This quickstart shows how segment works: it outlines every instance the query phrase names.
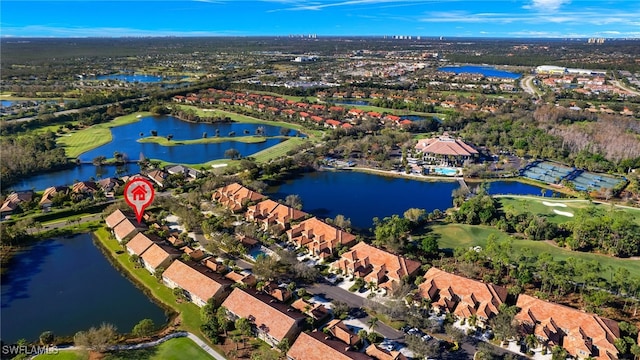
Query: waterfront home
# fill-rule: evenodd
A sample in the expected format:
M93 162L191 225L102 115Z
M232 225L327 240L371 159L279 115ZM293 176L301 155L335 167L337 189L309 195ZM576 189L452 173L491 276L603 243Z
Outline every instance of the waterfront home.
M342 342L327 335L317 330L312 332L304 332L300 334L287 353L288 360L325 360L329 359L334 360L370 360L372 358L363 353L353 350Z
M43 211L49 211L53 204L53 200L57 195L61 194L65 194L69 192L69 188L62 186L53 186L45 189L41 198L39 204Z
M112 177L108 177L97 181L96 184L102 189L105 194L114 191L120 186L124 183L120 180L116 178Z
M598 359L618 359L618 350L615 345L615 340L620 339L620 331L618 325L615 321L565 306L541 300L528 295L519 294L516 305L520 310L514 318L520 325L522 334L534 334L542 344L551 347L558 345L564 348L570 355L579 359L593 358Z
M452 138L446 134L436 138L422 139L415 145L415 149L421 152L425 161L434 162L449 166L461 166L465 161L474 159L478 155L478 151L470 145L462 141L463 140Z
M309 316L317 321L321 320L330 315L329 311L323 304L319 303L312 303L307 301L303 298L299 298L291 304L292 307Z
M121 222L127 219L131 220L136 218L134 214L128 211L123 211L119 209L118 209L106 217L105 222L108 228L112 229L116 226Z
M140 260L143 265L150 273L154 274L157 269L162 268L167 268L173 260L178 258L182 253L174 248L165 244L154 243L140 255Z
M401 352L392 350L393 351L389 351L381 348L374 344L370 344L365 350L365 353L374 359L379 360L408 360Z
M165 182L167 177L168 177L168 174L162 170L158 169L155 169L147 173L147 177L157 184L160 187L164 187Z
M283 230L288 229L292 221L300 220L309 215L304 212L269 199L267 199L253 206L248 207L245 216L248 221L253 221L259 223L265 232L273 225L277 225Z
M94 193L96 193L99 189L98 185L95 182L91 181L82 181L73 184L71 190L74 194L77 194L82 195L86 197L92 197Z
M227 310L231 319L244 318L248 319L252 325L253 332L262 340L273 346L278 345L285 337L291 345L300 332L305 318L305 315L289 306L279 302L267 295L255 291L251 289L244 290L239 288L235 288L222 304Z
M336 249L338 245L349 246L355 243L356 237L352 234L325 223L315 217L313 217L299 223L286 232L290 242L294 243L299 247L306 247L310 253L323 259L334 255Z
M136 255L140 256L143 253L150 247L154 244L154 241L146 235L142 233L137 233L131 240L127 242L126 247L127 252L131 255Z
M127 241L139 232L143 231L148 229L147 225L143 223L138 223L136 219L131 219L127 217L112 228L113 234L118 241L119 242Z
M430 300L433 307L439 310L448 312L455 315L460 318L468 318L475 315L479 321L485 323L492 317L497 315L500 305L505 302L508 294L506 288L492 284L485 283L449 273L434 267L431 267L424 276L424 281L419 286L419 295L423 298Z
M166 168L167 173L172 174L178 174L182 175L187 178L195 179L201 177L202 173L199 171L195 169L181 165L177 165Z
M18 208L21 203L25 202L29 202L33 200L34 192L31 190L24 191L14 192L8 195L4 202L0 208L0 213L3 215L7 215L13 213Z
M391 290L400 285L404 277L415 275L420 267L420 263L416 261L408 259L402 256L393 254L363 242L360 242L351 248L351 250L343 254L337 261L332 264L332 267L341 271L349 275L353 275L362 278L367 282L372 282L385 289Z
M182 289L184 295L195 304L201 307L207 304L208 299L212 299L216 305L220 304L228 295L231 291L231 285L234 283L223 276L202 265L194 263L185 263L179 260L175 260L162 274L162 279L165 284L172 289L177 288Z
M265 196L247 188L237 183L233 183L215 190L212 196L212 200L216 201L233 212L239 212L250 203L260 201L266 198Z

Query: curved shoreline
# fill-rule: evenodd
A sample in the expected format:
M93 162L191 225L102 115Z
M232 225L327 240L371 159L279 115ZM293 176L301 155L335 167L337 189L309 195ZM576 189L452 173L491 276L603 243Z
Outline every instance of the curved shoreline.
M254 143L263 143L270 139L278 139L287 138L289 137L280 136L262 137L264 136L247 135L249 136L227 137L210 137L197 139L183 140L168 140L164 137L158 136L150 136L135 140L140 143L155 143L162 146L177 146L184 145L203 144L210 143L231 142Z

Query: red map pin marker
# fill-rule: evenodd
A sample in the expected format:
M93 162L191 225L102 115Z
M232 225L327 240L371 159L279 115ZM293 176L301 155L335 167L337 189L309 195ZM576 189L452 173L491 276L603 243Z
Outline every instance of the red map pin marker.
M130 181L125 185L124 192L125 202L134 209L138 223L140 223L145 209L147 207L152 203L155 195L155 191L150 181L141 178L137 178Z

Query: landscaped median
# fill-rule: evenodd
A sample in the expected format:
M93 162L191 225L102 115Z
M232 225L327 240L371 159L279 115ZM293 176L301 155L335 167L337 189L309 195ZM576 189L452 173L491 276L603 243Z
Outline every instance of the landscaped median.
M170 308L173 312L178 314L179 322L178 329L190 332L196 335L201 339L205 340L208 345L215 349L215 346L207 340L200 330L202 324L200 310L195 304L188 302L177 303L176 298L171 289L167 287L153 275L143 268L135 268L134 264L129 259L129 255L116 240L112 238L108 231L104 227L94 232L94 234L102 248L106 250L110 259L116 262L120 269L125 269L130 278L133 278L137 284L142 286L146 294L162 304L166 308ZM121 329L125 331L130 329Z

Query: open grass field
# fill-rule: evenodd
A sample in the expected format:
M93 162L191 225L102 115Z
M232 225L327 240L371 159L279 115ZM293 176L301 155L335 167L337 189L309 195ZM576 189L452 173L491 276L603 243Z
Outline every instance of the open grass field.
M213 359L209 354L188 338L173 338L155 347L137 350L123 351L108 354L102 360L133 360L137 359L142 360L179 360L183 359L198 360Z
M612 205L594 202L588 200L568 199L554 199L531 196L508 196L497 196L504 210L510 210L518 214L527 212L536 214L547 218L551 221L557 224L563 223L569 221L571 217L558 214L553 210L575 214L576 210L586 208L590 206L594 206L608 210L612 209ZM628 212L633 215L637 223L640 224L640 209L624 207L614 207L615 210ZM550 203L556 205L551 207Z
M64 148L66 153L69 158L75 158L87 151L108 143L112 140L112 136L110 128L140 121L140 118L151 115L151 113L145 112L131 114L117 118L109 122L95 125L88 128L62 135L58 139L58 145Z
M200 338L206 341L206 337L201 333L200 328L202 321L200 315L200 310L195 304L188 302L177 303L175 296L170 289L152 275L145 268L135 268L133 263L129 260L129 256L126 251L122 251L122 247L109 233L104 227L94 232L98 241L107 249L109 258L110 257L132 277L148 291L149 291L154 298L180 315L180 322L179 329L191 332ZM208 345L213 346L210 342Z
M569 258L577 258L588 261L596 261L604 267L610 266L614 269L620 267L625 268L633 274L640 274L640 261L638 260L616 258L599 254L573 251L566 249L560 248L544 241L538 241L519 239L514 239L513 244L514 255L518 254L528 248L533 254L539 254L546 252L550 253L555 260L560 261L566 260ZM500 239L507 239L509 235L498 230L487 226L479 226L463 224L432 225L432 232L438 237L439 245L441 249L453 249L457 247L467 248L477 246L485 247L487 238L490 234L494 234Z
M303 138L299 138L291 138L286 141L273 146L267 149L262 150L249 156L253 157L258 163L266 162L272 159L279 158L277 157L285 156L288 151L293 150L297 146L309 140Z

